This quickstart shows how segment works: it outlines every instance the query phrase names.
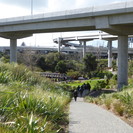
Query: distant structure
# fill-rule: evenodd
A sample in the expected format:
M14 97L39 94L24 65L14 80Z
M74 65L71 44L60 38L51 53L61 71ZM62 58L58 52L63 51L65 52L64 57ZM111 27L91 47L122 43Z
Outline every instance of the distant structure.
M62 45L67 46L81 47L82 45L83 49L82 47L83 51L83 56L84 58L87 52L87 49L86 42L91 41L97 39L104 40L108 41L108 45L106 50L107 50L105 55L101 55L104 53L103 50L104 49L106 48L102 47L97 47L97 56L102 57L104 56L108 58L108 67L111 68L112 66L113 55L112 48L112 41L117 40L118 38L118 36L111 35L107 33L103 32L100 31L99 33L91 34L82 36L78 36L64 37L61 38L61 37L53 39L53 42L58 44L58 52L61 52L61 48L60 48ZM76 44L75 46L72 42L71 44L70 41L78 41L81 43L78 45ZM129 42L132 42L133 39L132 38L133 36L131 35L127 37L129 38L129 40L128 38ZM94 55L94 53L92 51L91 47L90 50Z
M21 53L26 50L27 51L33 51L34 53L47 54L51 52L58 52L58 47L39 47L23 46L18 46L17 48L17 52L21 52ZM104 47L102 46L98 47L90 46L86 46L86 53L91 53L96 56L102 58L108 58L108 47ZM77 54L75 55L80 57L78 58L80 58L84 57L82 56L83 52L83 47L82 45L80 46L71 46L67 47L63 46L61 48L61 52L64 53L72 55ZM10 47L8 46L0 46L0 52L1 52L5 53L10 54ZM117 58L118 50L117 48L112 48L112 56L115 60ZM131 58L132 60L133 56L133 48L129 48L128 53L129 58Z

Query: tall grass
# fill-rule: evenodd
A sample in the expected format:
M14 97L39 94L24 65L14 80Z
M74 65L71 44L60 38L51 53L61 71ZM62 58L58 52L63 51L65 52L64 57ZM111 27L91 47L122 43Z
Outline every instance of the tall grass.
M1 78L0 83L8 83L14 81L24 82L30 85L34 85L38 83L40 83L43 81L41 80L42 78L36 73L31 72L26 66L22 65L12 64L13 65L7 64L0 64L0 76Z
M0 72L3 78L1 78L0 83L0 132L7 133L13 132L18 133L40 133L44 132L49 133L64 132L60 125L61 124L65 121L67 121L66 118L66 112L65 110L67 105L70 101L70 96L68 92L62 89L62 87L58 84L51 82L51 81L41 77L35 73L32 72L28 70L25 66L13 64L12 65L8 64L0 64Z

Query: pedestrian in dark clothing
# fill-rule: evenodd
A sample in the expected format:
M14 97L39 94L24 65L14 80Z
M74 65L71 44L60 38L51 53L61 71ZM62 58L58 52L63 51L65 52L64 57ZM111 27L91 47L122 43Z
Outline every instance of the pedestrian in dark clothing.
M83 84L80 88L79 93L80 91L80 96L81 98L84 90L83 87Z
M80 86L78 86L77 89L78 93L80 89Z
M87 87L86 87L90 92L91 87L89 83L86 84Z
M78 94L77 90L74 90L73 95L75 102L77 99Z

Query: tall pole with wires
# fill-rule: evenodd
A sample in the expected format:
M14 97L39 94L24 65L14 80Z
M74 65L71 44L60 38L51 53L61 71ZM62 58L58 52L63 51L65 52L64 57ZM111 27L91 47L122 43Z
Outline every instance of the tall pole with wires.
M31 0L31 15L33 15L33 0Z

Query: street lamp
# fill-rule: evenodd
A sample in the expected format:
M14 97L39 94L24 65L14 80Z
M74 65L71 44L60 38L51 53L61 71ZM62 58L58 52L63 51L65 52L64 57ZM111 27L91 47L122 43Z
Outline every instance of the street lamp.
M31 15L33 15L33 0L31 0Z

